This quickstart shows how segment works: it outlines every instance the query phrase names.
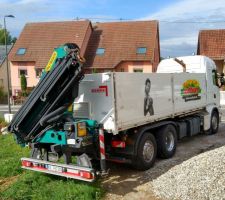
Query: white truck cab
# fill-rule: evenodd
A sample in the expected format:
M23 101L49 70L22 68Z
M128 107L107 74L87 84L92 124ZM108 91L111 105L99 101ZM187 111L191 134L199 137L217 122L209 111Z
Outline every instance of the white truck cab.
M195 55L197 56L186 56L182 57L165 59L160 62L157 69L157 73L184 73L182 72L191 73L204 73L206 77L206 85L207 101L206 110L208 111L208 115L205 117L204 124L204 129L207 130L210 126L210 117L212 112L215 108L219 110L220 104L220 99L219 84L218 82L222 83L223 81L223 75L218 75L214 61L209 58L205 56Z

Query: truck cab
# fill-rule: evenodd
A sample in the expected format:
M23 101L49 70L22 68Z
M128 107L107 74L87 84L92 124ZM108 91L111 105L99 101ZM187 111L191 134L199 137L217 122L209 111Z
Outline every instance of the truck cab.
M157 73L180 73L184 72L189 73L204 73L206 77L207 83L207 102L208 106L212 105L216 105L218 108L220 103L220 99L219 86L221 79L219 79L216 67L214 61L209 58L205 56L195 55L197 56L191 56L179 57L175 59L180 60L177 62L174 58L165 59L160 62L157 69ZM182 66L182 64L178 62L180 61L185 65L186 66Z

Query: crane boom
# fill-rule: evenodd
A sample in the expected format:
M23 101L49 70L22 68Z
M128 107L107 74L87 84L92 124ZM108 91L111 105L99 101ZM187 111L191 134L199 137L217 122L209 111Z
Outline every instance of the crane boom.
M75 44L70 44L60 46L54 50L53 54L48 63L38 84L34 89L18 112L16 114L10 124L8 130L16 135L17 141L18 143L22 143L29 142L50 124L54 124L54 122L58 121L63 115L67 109L72 103L78 94L78 89L79 81L84 77L82 70L83 58L81 60L79 47Z

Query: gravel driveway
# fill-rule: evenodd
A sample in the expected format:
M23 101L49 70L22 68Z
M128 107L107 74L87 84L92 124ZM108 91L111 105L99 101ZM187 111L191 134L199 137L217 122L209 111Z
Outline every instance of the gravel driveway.
M105 199L109 200L116 199L118 200L123 199L139 199L137 200L146 199L150 199L155 200L159 199L154 191L153 186L154 181L155 192L157 188L155 183L159 183L164 180L165 183L165 178L173 176L178 174L172 174L171 176L171 171L167 171L176 166L182 165L184 161L191 159L195 156L202 153L225 145L225 123L221 123L219 131L216 135L209 136L203 135L199 135L191 138L187 138L183 140L178 143L177 151L174 157L170 159L158 160L157 161L153 168L143 172L132 170L125 166L113 164L109 167L111 168L110 175L103 180L103 185L107 192ZM161 194L161 199L165 199ZM165 189L171 189L170 187ZM155 182L157 178L157 182Z

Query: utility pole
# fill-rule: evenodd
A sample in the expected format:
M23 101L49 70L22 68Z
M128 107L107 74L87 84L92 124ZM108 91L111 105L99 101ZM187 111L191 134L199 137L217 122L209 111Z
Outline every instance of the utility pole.
M8 103L8 110L11 115L11 111L10 96L10 79L9 70L8 61L8 57L7 42L7 34L6 23L6 19L7 17L12 18L16 18L12 15L5 15L4 18L4 27L5 43L5 49L6 59L7 75L7 87Z

